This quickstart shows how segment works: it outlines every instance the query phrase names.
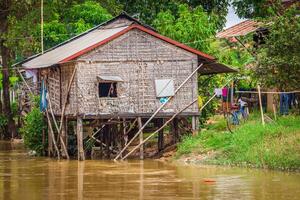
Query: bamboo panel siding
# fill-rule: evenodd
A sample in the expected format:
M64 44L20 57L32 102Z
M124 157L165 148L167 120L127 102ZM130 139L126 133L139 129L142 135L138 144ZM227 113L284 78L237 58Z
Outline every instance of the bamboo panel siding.
M197 56L191 53L176 47L138 30L132 30L127 33L101 47L100 47L77 59L77 88L78 108L79 114L93 115L104 114L127 113L153 113L160 104L159 99L156 98L154 80L157 79L173 79L176 89L193 70L197 65ZM181 109L192 101L197 95L197 75L195 75L180 91L172 101L166 106L162 112L175 112ZM117 83L117 88L118 98L98 98L98 88L97 75L108 75L119 76L125 81ZM198 112L198 104L194 104L194 106L186 110L186 112ZM72 104L77 102L69 102Z

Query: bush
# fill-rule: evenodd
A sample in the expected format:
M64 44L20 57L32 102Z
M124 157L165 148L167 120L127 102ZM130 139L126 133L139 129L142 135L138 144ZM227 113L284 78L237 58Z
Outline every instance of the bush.
M24 125L20 130L23 137L25 146L32 150L35 150L39 155L41 154L44 147L42 142L43 132L43 131L46 127L45 121L44 120L43 115L40 111L39 108L33 108L31 112L25 117L24 121Z

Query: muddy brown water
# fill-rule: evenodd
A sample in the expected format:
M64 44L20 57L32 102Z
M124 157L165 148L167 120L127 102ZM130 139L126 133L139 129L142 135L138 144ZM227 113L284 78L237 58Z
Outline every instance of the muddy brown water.
M26 151L19 145L15 145L5 142L0 142L0 199L8 200L13 199L23 200L48 199L50 200L59 199L158 199L241 199L262 199L283 200L300 199L300 174L275 171L209 166L189 166L169 164L153 160L120 162L116 163L112 161L94 161L88 160L83 162L79 162L75 160L69 161L58 161L46 158L31 158L26 155Z

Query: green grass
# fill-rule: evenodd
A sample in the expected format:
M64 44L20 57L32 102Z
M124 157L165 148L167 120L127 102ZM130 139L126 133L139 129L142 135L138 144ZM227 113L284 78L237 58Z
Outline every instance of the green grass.
M220 117L215 119L217 122L207 126L206 130L200 132L198 136L193 136L185 137L178 147L176 157L179 157L183 155L193 153L206 155L209 152L215 152L202 162L212 164L235 165L263 168L289 170L300 170L300 116L285 116L280 118L274 123L270 123L263 126L262 125L258 114L252 114L249 120L244 124L237 126L233 133L226 131L226 125L225 120Z

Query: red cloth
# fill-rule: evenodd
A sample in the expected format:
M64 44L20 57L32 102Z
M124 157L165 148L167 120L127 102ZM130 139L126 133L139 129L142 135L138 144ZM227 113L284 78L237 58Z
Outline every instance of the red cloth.
M228 88L224 87L222 90L222 95L223 97L227 97L228 92Z

